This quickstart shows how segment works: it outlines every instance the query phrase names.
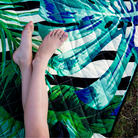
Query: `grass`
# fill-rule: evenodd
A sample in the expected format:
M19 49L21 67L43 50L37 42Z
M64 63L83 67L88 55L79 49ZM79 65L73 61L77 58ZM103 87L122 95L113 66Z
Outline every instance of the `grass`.
M138 135L138 67L137 69L134 77L130 88L126 96L126 98L119 115L117 121L113 130L112 135L113 138L118 137L126 137L124 138L129 137L127 138L132 137L133 137L137 135Z

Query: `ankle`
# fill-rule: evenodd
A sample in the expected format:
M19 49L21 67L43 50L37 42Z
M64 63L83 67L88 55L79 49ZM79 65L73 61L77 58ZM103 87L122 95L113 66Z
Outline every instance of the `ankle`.
M38 57L39 58L35 58L32 62L33 69L40 69L45 71L48 63L48 61L46 61L42 58Z
M32 67L32 62L28 62L30 61L26 62L25 60L20 60L19 66L21 70L27 69L28 67Z

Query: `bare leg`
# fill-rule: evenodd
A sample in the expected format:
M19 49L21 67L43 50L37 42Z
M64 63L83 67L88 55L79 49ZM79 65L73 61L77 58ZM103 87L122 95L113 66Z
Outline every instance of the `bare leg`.
M48 96L45 83L45 71L48 61L56 49L60 47L67 38L68 36L68 34L63 31L59 29L60 30L54 30L54 31L49 33L44 39L42 43L39 47L38 52L37 52L34 60L33 61L33 67L32 76L31 78L29 90L25 106L24 110L25 128L26 133L26 137L49 137L49 132L47 122L48 101Z
M31 41L32 37L32 34L34 30L33 22L31 21L32 22L28 23L22 33L21 42L21 44L18 49L14 52L13 57L14 62L20 67L21 74L22 80L22 98L23 110L26 102L27 94L29 90L29 88L32 72L32 39Z

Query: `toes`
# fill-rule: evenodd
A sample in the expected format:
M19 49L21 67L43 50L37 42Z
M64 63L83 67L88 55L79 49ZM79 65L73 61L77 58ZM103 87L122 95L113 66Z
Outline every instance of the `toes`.
M58 29L56 33L56 36L59 37L61 30L62 29Z
M56 28L53 32L52 36L55 36L57 31Z
M53 32L54 31L49 32L48 36L49 35L50 36L52 36Z
M22 33L23 37L27 36L28 38L28 35L31 36L34 30L34 26L32 21L28 23L25 27Z
M32 21L31 21L26 25L24 30L29 32L33 33L34 29L34 26Z
M58 36L60 39L64 33L64 32L65 31L61 30Z
M66 41L68 37L68 33L64 32L61 38L61 41Z
M29 28L30 26L30 30L32 34L34 30L34 28L33 21L32 23L31 21Z
M28 46L29 45L30 47L32 40L31 41L32 37L32 34L34 30L34 26L32 21L28 23L25 27L22 33L21 38L21 45L24 44L22 45L27 45Z
M28 29L32 34L34 30L34 28L33 21L30 21L27 25L29 26Z

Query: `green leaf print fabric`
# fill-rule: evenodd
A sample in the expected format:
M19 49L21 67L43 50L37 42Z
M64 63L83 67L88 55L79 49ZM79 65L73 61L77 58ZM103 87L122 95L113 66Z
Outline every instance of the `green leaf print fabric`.
M112 130L126 94L138 63L138 1L134 0L114 0L110 1L104 0L36 0L0 0L0 137L25 137L22 103L21 100L21 76L19 68L12 59L12 56L15 50L19 47L21 40L21 33L28 22L32 20L34 23L34 30L32 38L33 54L36 53L42 41L47 34L55 29L61 29L68 33L68 39L60 48L56 50L52 57L48 62L48 66L45 72L45 78L48 88L49 103L48 116L48 125L51 137L89 138L103 136L110 137Z

